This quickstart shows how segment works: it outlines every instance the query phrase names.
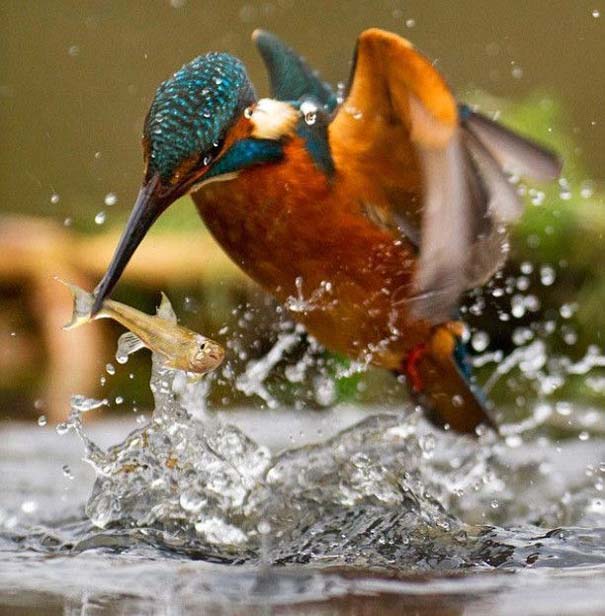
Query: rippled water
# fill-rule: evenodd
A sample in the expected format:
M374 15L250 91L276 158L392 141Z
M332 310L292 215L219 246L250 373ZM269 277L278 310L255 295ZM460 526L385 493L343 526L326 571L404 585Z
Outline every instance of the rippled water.
M281 408L214 413L205 409L206 383L189 383L184 374L165 369L155 357L151 384L156 406L150 422L133 430L127 423L103 423L84 430L81 418L100 404L76 396L68 423L58 428L5 427L0 467L4 493L0 510L0 604L7 608L44 606L87 613L147 613L174 613L212 607L218 613L254 613L271 605L278 612L296 608L301 613L343 613L354 607L397 614L402 606L430 608L434 613L497 612L552 613L552 593L556 590L558 612L600 613L605 599L605 442L593 420L594 431L582 430L579 437L554 443L535 429L552 415L538 406L529 422L504 427L505 439L487 433L477 440L432 430L417 413L335 407L322 413ZM595 413L575 409L571 418L585 425ZM254 364L254 373L264 373L264 365Z

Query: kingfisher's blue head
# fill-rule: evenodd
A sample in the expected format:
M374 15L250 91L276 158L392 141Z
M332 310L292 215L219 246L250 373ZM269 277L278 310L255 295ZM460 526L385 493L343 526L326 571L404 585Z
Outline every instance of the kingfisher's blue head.
M199 57L184 66L169 79L161 84L157 90L144 124L144 144L148 175L157 174L163 183L174 183L183 175L184 167L207 167L219 152L228 130L241 116L245 108L255 102L255 94L242 63L226 53L210 53Z
M157 90L144 123L143 142L146 169L143 183L126 227L108 270L97 288L95 310L99 309L104 298L112 289L135 250L153 223L164 210L178 198L199 187L208 180L231 177L246 166L278 160L282 154L281 135L255 130L254 110L257 106L254 89L240 60L224 53L210 53L193 60L160 85Z

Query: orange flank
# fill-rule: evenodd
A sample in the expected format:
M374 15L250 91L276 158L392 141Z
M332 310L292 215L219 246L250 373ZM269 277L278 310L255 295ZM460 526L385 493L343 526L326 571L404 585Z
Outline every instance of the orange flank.
M374 348L372 361L387 368L398 369L408 349L427 338L431 324L415 319L408 323L405 299L409 292L415 260L415 249L410 243L399 238L393 229L375 224L366 214L357 196L362 193L372 200L373 184L368 176L360 176L353 191L348 185L355 178L338 173L331 181L318 171L299 139L294 138L286 145L284 162L252 168L230 182L217 182L194 194L193 198L210 231L238 265L282 303L297 297L300 290L308 305L295 315L320 342L335 351L355 358Z

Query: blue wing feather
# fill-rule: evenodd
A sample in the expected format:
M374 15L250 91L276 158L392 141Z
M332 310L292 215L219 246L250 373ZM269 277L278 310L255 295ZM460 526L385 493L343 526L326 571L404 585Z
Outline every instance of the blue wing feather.
M278 37L264 30L256 30L253 37L265 64L269 75L272 98L283 101L291 101L300 99L306 96L313 97L330 112L337 107L337 97L330 85L322 81L317 75L296 52L282 42Z

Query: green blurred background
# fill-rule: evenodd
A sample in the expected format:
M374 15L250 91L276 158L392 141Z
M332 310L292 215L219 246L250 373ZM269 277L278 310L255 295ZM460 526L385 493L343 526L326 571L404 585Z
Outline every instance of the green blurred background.
M471 328L489 333L490 349L512 350L515 329L534 326L534 333L548 321L557 323L552 350L580 358L591 343L601 346L605 325L604 174L605 106L605 3L599 0L463 1L393 0L334 2L280 0L271 2L169 0L127 1L62 0L25 2L0 1L0 198L0 413L13 418L36 417L44 412L58 418L67 408L62 401L70 388L115 399L116 392L126 392L123 408L150 403L145 384L147 357L118 370L116 377L104 373L117 328L102 326L103 340L83 340L80 347L52 334L58 322L67 320L65 297L55 306L53 298L65 292L44 282L54 273L81 271L92 286L105 264L138 189L142 170L140 139L143 118L157 85L185 62L209 50L226 50L243 59L260 94L266 93L265 73L249 36L256 26L273 30L301 52L332 84L347 79L356 37L362 29L375 25L404 35L434 59L460 98L480 103L487 112L500 112L501 120L559 149L566 159L565 182L528 193L528 213L514 236L511 265L494 288L506 287L506 277L519 277L522 262L534 265L522 294L538 296L539 308L504 321L498 316L510 309L513 292L490 295L482 315L470 316ZM176 265L156 277L143 273L121 284L117 297L151 311L160 289L168 290L185 322L212 336L241 319L237 307L249 301L259 324L247 338L249 357L262 354L271 343L272 306L213 252L208 275L193 277L185 271L211 245L187 198L170 209L145 242L152 252L160 237L199 234L199 250L176 249L154 257ZM397 387L386 377L372 373L363 388L343 381L337 389L341 396L378 399ZM571 382L569 395L586 397L600 406L602 393ZM218 385L215 399L232 405L242 400ZM542 284L544 266L555 270L555 284ZM571 306L572 318L561 317L561 305ZM104 349L96 357L85 359L87 349ZM64 373L83 372L71 381Z

